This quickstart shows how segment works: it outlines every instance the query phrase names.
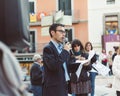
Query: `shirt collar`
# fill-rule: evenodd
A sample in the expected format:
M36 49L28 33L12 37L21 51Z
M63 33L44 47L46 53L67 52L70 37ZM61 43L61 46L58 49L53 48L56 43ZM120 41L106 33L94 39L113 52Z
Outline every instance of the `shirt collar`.
M61 44L62 47L64 45L61 43L57 43L57 42L52 39L51 40L51 41L55 46L58 50L58 48L59 44Z

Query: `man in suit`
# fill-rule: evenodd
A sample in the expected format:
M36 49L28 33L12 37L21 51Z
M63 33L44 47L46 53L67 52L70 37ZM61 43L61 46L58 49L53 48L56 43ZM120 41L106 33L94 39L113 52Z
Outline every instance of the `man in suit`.
M63 45L63 44L65 37L66 33L65 30L64 25L60 24L52 24L49 29L49 33L51 37L51 40L48 45L45 46L43 50L43 55L44 71L44 81L43 92L43 96L68 96L67 89L67 81L70 79L69 76L67 68L69 60L69 55L70 45L68 44Z

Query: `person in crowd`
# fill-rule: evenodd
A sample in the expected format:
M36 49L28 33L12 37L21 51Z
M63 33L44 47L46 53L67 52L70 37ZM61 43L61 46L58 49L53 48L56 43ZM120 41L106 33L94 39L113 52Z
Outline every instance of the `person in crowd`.
M105 49L102 49L102 52L100 56L101 63L106 66L107 66L107 61L108 63L106 51Z
M97 74L98 74L97 70L93 66L92 69L90 70L91 89L93 90L91 91L91 96L94 96L95 95L95 79ZM90 51L94 51L95 52L93 49L93 47L91 42L86 42L86 44L85 44L85 51L86 51L86 53L89 55L90 54ZM98 58L96 57L95 60L91 62L91 64L95 64L96 65L97 64L97 60ZM97 55L96 55L97 56Z
M113 61L115 56L117 55L119 47L117 46L112 47L114 48L114 53L112 57L112 61Z
M111 49L108 53L108 57L107 55L108 61L108 65L110 69L109 75L113 75L112 70L112 57L113 55Z
M78 78L76 74L77 73L71 73L71 80L70 78L71 84L71 90L74 95L75 93L75 96L88 96L88 95L91 91L91 85L90 78L88 73L91 69L91 64L90 66L87 62L86 64L84 64L81 70L80 76ZM86 60L87 58L87 54L85 54L84 48L80 40L76 39L74 39L71 44L72 48L72 52L70 53L73 53L71 56L72 61L71 62L78 60Z
M42 90L43 76L43 69L42 58L39 54L35 54L33 57L33 60L34 62L31 67L30 72L30 79L32 87L31 89L33 93L34 96L42 96Z
M117 96L120 96L120 46L118 49L118 53L115 57L114 59L112 68L114 76L113 87L114 89L115 87Z
M51 38L50 42L44 47L43 52L44 71L45 75L44 76L44 81L43 92L43 96L66 96L68 95L67 84L67 83L69 80L70 79L68 69L69 60L70 56L69 52L70 48L70 44L64 44L65 36L66 34L64 25L55 23L51 25L49 29L49 33Z
M28 71L26 66L23 66L21 67L22 71L22 78L23 76L22 80L25 81L27 80L27 77Z

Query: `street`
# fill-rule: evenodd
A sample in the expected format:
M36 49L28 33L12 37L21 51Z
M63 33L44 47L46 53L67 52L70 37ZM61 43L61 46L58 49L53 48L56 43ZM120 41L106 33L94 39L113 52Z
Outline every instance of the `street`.
M95 88L96 86L95 90L95 94L96 92L95 96L116 96L115 92L116 91L112 88L107 87L109 84L113 82L113 80L114 76L107 76L105 77L101 76L97 76L96 79L96 84Z
M107 87L109 84L113 82L113 80L114 76L108 76L104 77L99 75L96 77L95 88L95 96L116 96L115 92L116 91L112 88ZM70 94L69 96L71 96ZM90 95L89 94L89 96L90 96Z
M96 83L95 90L95 96L117 96L115 94L115 90L112 88L107 87L109 84L113 82L113 80L114 76L105 76L107 77L99 76L99 74L96 78L96 80L95 85ZM29 92L29 96L32 96L31 92L30 94ZM71 96L70 94L69 96ZM90 96L90 95L89 94L89 96Z

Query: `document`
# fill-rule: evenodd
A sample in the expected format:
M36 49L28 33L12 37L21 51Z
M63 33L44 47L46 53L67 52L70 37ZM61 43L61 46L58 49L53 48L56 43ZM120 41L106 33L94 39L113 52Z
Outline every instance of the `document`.
M96 62L98 63L92 66L99 72L97 73L103 76L109 75L108 74L110 70L108 67L99 62Z
M88 58L87 60L76 60L76 63L81 63L78 68L76 72L77 77L79 78L79 76L81 72L83 65L89 62Z
M81 63L79 66L79 67L76 72L77 77L79 77L80 74L82 69L83 65L89 62L95 54L95 51L93 50L92 49L89 53L88 59L84 60L76 60L76 63Z

